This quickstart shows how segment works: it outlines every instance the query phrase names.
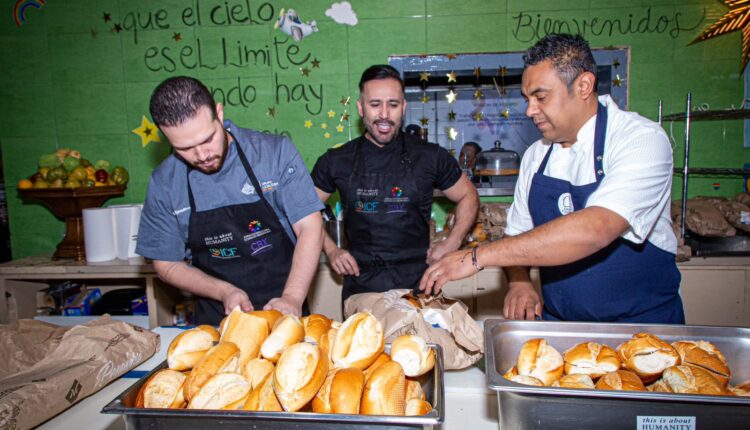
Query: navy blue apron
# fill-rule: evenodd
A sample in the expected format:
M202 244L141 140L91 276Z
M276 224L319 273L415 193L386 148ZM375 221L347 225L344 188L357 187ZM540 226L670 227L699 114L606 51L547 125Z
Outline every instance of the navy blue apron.
M406 147L404 136L400 131L400 163L382 172L369 172L365 170L361 154L363 145L370 144L363 135L355 143L355 153L352 173L348 179L346 188L340 190L344 213L345 227L351 255L355 258L360 269L360 276L345 276L342 294L343 301L353 294L368 292L382 292L398 288L417 288L422 275L427 267L426 256L429 245L429 221L420 210L422 206L431 204L418 188ZM396 138L389 144L397 144Z
M675 255L661 249L646 241L639 245L619 238L605 248L578 261L565 265L540 268L544 304L543 319L552 320L610 322L663 323L684 324L684 313L679 291L681 276L675 262ZM604 177L603 160L607 122L607 109L599 103L596 121L594 148L594 165L596 182L585 185L576 186L567 181L543 175L552 150L552 144L533 178L529 193L529 208L534 228L573 211L583 209L589 197L599 186Z
M256 202L231 205L197 212L189 179L192 168L188 169L188 191L191 211L188 230L188 245L191 249L193 266L214 277L230 283L247 293L255 310L260 310L273 298L281 296L291 267L294 244L287 234L274 210L263 194L262 189L238 142L234 139L239 158L259 198ZM207 298L198 298L195 324L205 324L218 325L225 315L223 303Z

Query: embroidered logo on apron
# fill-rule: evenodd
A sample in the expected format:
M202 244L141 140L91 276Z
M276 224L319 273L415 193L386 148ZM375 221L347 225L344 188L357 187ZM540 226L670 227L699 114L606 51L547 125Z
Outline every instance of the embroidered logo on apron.
M264 252L269 251L273 248L273 245L269 242L267 238L263 238L250 244L251 255L256 255Z
M272 231L268 228L264 228L260 221L256 220L248 222L248 229L250 234L243 236L243 240L246 242L253 240L270 233Z
M398 186L392 186L390 192L390 197L383 198L386 205L386 213L404 213L407 211L407 207L406 203L410 201L409 197L404 197L404 192L402 188Z
M233 247L231 248L209 248L210 255L214 258L225 259L229 259L241 257L237 251L237 248Z
M354 209L357 212L363 213L374 214L378 213L379 202L375 201L363 201L359 200L355 202Z
M566 215L573 212L574 210L572 201L572 197L570 193L564 193L559 196L558 201L558 209L562 215Z
M233 235L230 231L226 233L224 233L217 235L204 237L204 242L206 246L215 245L233 241Z

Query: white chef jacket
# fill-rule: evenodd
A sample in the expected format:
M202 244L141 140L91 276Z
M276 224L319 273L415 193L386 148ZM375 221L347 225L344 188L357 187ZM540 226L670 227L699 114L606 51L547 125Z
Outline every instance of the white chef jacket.
M658 124L635 113L621 110L609 95L599 96L599 100L607 109L608 117L603 161L604 177L599 186L589 197L585 207L597 206L608 209L623 217L630 226L621 236L625 240L640 244L647 240L656 246L670 253L676 253L677 241L673 231L670 216L670 207L673 165L672 148L666 134ZM540 139L529 147L522 158L519 175L514 194L514 201L509 210L505 234L517 235L534 228L529 210L528 199L532 178L541 164L548 149L552 144L552 151L543 175L568 181L577 186L596 182L593 157L596 114L578 132L576 142L569 148Z

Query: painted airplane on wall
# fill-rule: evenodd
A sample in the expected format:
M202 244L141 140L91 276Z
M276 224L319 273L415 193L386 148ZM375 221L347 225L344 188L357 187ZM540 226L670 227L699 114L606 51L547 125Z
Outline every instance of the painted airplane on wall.
M299 41L313 33L318 31L317 25L315 20L305 23L301 21L297 13L294 9L290 9L286 10L282 8L280 12L279 20L275 23L274 28L280 29L285 33L293 37L295 41Z

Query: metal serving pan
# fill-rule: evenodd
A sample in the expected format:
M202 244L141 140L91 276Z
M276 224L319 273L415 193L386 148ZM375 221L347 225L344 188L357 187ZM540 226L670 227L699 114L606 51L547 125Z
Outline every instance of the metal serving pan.
M718 347L725 356L732 372L731 384L737 384L750 379L750 329L742 328L677 325L619 324L534 321L510 321L491 319L484 323L487 380L489 388L497 392L500 428L504 430L513 429L609 429L667 430L750 429L750 397L719 396L623 391L574 389L530 386L515 383L503 378L503 374L516 363L518 353L523 343L532 338L544 338L561 353L580 342L591 341L607 344L615 348L638 332L652 333L670 343L677 340L708 340Z
M177 409L134 408L137 395L141 387L152 374L166 366L166 360L104 407L101 413L120 414L124 415L127 429L157 428L161 430L246 429L273 429L350 430L368 428L402 430L419 428L424 429L431 429L444 421L444 376L442 350L439 345L429 344L435 349L436 363L431 373L420 378L427 400L433 405L433 409L429 414L421 416L386 416L331 414L323 414L307 412L260 412L236 410L199 410ZM390 352L390 343L385 349Z

